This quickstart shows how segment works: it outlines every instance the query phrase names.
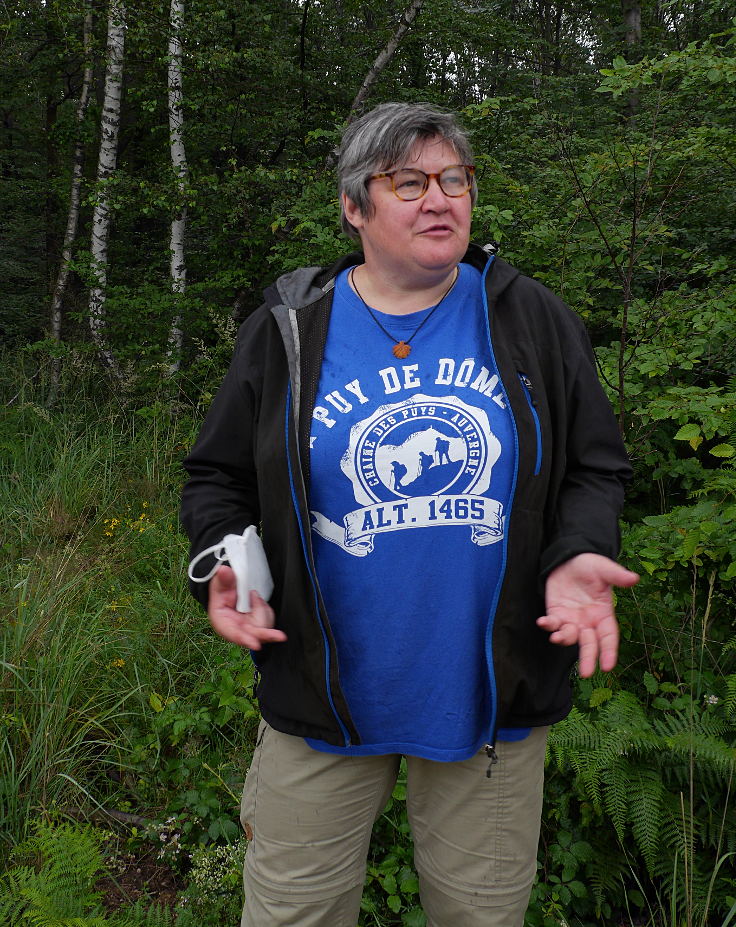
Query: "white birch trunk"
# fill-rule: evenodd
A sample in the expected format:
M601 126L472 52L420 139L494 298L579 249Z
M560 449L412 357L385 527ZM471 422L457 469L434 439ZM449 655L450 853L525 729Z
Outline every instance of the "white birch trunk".
M188 171L183 135L182 49L181 41L184 13L184 0L171 0L168 75L168 102L170 149L172 165L175 174L179 203L176 213L171 223L170 242L170 274L175 301L184 294L186 283L186 270L184 244L187 214L185 199L186 182ZM181 315L177 312L170 329L168 350L170 375L179 370L182 341Z
M93 68L91 60L91 41L93 21L93 14L90 10L85 17L83 31L83 40L85 60L85 67L82 85L76 113L77 131L77 138L74 152L70 204L62 251L62 259L52 299L50 329L52 339L56 342L61 341L62 309L71 259L71 249L77 233L80 208L80 200L84 158L84 145L81 130L88 106L93 75Z
M111 371L120 377L119 367L104 337L105 320L104 313L106 294L110 219L109 196L105 185L116 169L121 107L126 8L123 0L110 0L108 14L107 54L103 108L101 122L101 136L97 171L98 193L92 221L92 237L91 241L92 271L95 281L90 290L89 309L89 322L92 336L102 358Z
M423 0L412 0L402 15L396 31L392 37L376 58L351 106L348 122L352 121L358 114L373 85L380 75L384 68L388 65L396 51L401 40L412 24L423 4Z
M84 143L82 133L82 128L89 102L93 75L91 44L93 25L93 14L90 10L85 16L83 28L83 43L85 62L85 69L76 113L77 135L73 157L70 202L62 249L61 263L53 293L50 316L50 335L52 340L58 344L61 340L63 307L72 255L72 249L78 229L84 161ZM60 374L60 358L55 356L52 367L51 393L50 401L54 400L58 390Z

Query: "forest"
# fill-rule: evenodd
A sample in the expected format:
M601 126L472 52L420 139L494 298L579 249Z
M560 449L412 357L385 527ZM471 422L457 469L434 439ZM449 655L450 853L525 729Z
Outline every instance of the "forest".
M177 519L184 458L229 362L239 325L260 304L263 290L282 271L330 262L354 248L340 230L334 166L342 129L356 115L383 101L425 101L457 112L474 145L479 193L472 236L560 295L584 320L634 468L622 524L622 563L642 575L637 587L617 594L623 649L615 671L576 681L574 711L550 733L538 870L525 927L727 927L736 923L736 324L736 7L704 0L398 0L5 0L0 23L0 396L3 400L0 439L0 925L216 925L237 923L242 902L239 797L259 721L248 655L216 637L186 587L187 543ZM361 927L424 927L401 778L375 829L362 906Z

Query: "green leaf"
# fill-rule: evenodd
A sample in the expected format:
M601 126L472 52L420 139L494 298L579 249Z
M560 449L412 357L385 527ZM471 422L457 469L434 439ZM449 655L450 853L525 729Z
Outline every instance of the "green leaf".
M687 423L680 428L674 436L675 440L691 441L701 436L701 427L693 423Z
M392 875L387 875L383 881L383 887L387 894L392 895L396 894L397 890L397 885L396 878Z
M659 684L656 678L649 672L645 672L643 675L643 681L646 689L648 693L652 695L656 693L659 688Z
M710 449L710 455L721 458L732 458L736 452L736 448L732 445L727 443L722 443Z
M400 884L401 892L406 895L418 894L419 888L418 878L412 873L401 879Z
M149 703L151 707L155 712L160 713L164 707L164 703L161 697L154 691L149 694Z
M403 927L426 927L426 916L420 907L416 906L402 915L402 923Z
M397 895L389 895L387 899L387 904L391 911L395 913L399 913L401 906L401 898Z
M611 689L606 687L600 687L593 690L590 697L589 703L591 707L596 707L611 699L613 694Z

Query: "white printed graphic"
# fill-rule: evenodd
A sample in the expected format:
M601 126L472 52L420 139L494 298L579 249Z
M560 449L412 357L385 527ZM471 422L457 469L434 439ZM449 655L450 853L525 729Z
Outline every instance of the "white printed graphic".
M348 447L341 461L341 470L351 482L358 509L345 514L342 526L313 511L315 532L358 557L373 552L375 535L399 530L447 525L468 525L473 543L483 546L502 540L504 529L503 505L484 495L490 486L492 470L501 453L501 444L492 432L485 411L467 404L456 396L436 397L416 394L400 402L381 406L371 415L352 427Z

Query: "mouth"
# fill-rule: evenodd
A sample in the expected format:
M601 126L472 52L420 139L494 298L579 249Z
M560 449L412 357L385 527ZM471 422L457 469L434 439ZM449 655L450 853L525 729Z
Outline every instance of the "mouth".
M449 225L438 223L423 229L418 233L423 235L428 234L443 234L452 233L453 229Z

